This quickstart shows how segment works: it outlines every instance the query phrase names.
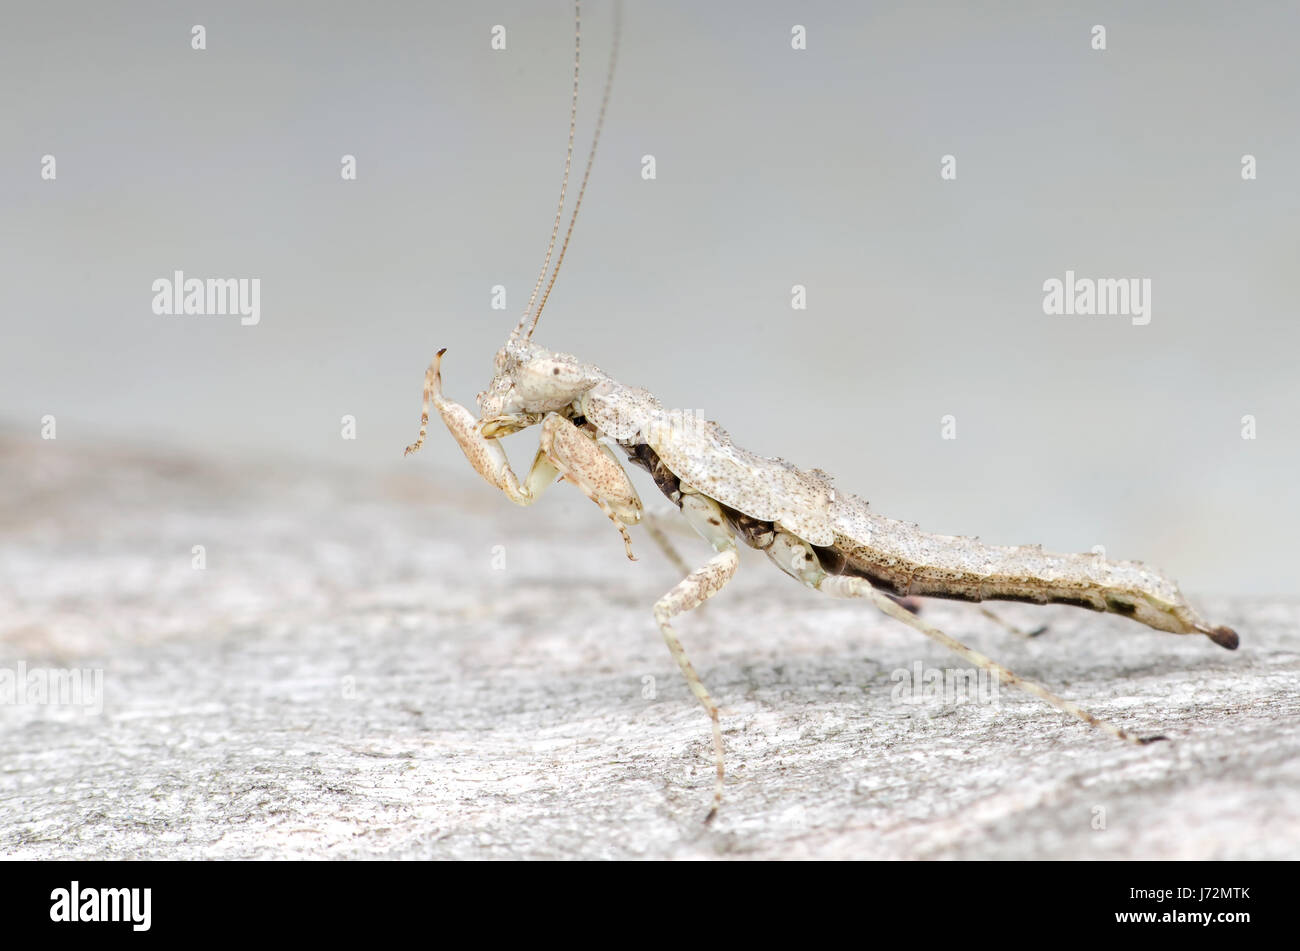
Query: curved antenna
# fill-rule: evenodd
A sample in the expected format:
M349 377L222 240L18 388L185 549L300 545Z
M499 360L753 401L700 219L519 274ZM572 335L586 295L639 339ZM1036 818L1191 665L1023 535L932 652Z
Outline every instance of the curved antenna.
M510 336L510 344L530 338L537 321L536 315L530 320L530 314L548 270L563 213L574 149L579 82L581 42L580 37L580 0L575 0L575 44L574 71L567 150L558 204L552 230L543 263L523 315Z
M600 108L596 124L591 148L566 234L550 280L533 317L532 323L524 338L529 340L556 280L571 238L591 171L604 122L616 66L622 26L622 4L616 0L615 9L614 39Z
M562 216L572 159L575 132L580 54L580 0L575 0L575 64L568 147L559 205L543 265L524 314L508 340L511 345L530 340L557 277L572 235L593 164L608 105L621 37L622 17L622 4L616 0L615 9L614 39L603 94L591 147L573 211L554 270L535 312L531 312L549 265Z

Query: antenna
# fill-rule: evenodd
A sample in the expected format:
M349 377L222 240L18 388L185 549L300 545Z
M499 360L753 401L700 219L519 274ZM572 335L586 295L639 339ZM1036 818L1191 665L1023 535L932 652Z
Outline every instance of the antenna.
M571 102L569 134L564 173L556 215L543 264L524 314L511 335L509 343L514 344L531 339L543 309L556 280L571 238L589 179L608 106L621 36L622 20L622 2L615 3L614 39L601 103L590 150L570 221L552 275L534 313L533 307L549 266L563 213L572 161L576 122L581 43L580 36L580 0L575 0L575 42L574 81Z
M565 201L574 148L579 82L581 43L580 36L580 0L575 0L575 48L573 86L572 90L568 142L559 200L552 229L543 264L524 312L510 339L511 343L530 338L537 321L535 316L530 323L529 318L548 269L562 217Z

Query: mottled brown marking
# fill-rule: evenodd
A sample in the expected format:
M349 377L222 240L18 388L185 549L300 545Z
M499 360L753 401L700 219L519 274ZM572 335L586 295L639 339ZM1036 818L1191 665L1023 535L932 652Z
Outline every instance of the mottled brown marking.
M635 444L621 442L620 445L628 456L629 460L649 473L659 489L666 497L680 508L681 504L680 481L662 462L652 448L645 443Z
M1130 602L1114 597L1107 597L1105 601L1107 608L1112 612L1127 616L1134 615L1137 606Z
M1229 650L1234 650L1238 648L1239 644L1239 636L1234 630L1225 626L1219 626L1208 632L1207 636L1215 643Z

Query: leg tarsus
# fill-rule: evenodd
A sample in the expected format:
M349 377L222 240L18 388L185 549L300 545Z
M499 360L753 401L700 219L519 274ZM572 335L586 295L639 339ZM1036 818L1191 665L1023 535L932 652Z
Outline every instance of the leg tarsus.
M404 452L404 456L416 452L422 447L427 436L427 430L429 418L429 405L432 393L436 390L440 391L440 363L442 356L446 353L446 348L442 348L437 353L426 370L423 392L421 423L418 438L414 443L407 446Z

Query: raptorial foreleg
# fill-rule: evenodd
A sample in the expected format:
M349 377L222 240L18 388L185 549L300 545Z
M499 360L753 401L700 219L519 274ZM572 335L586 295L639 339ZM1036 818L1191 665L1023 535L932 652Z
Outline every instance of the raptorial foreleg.
M568 419L552 412L547 414L542 423L536 465L544 459L554 466L562 478L574 485L603 511L622 535L628 559L635 560L626 526L640 522L643 510L641 501L626 472L608 447L603 445Z
M445 397L441 387L440 362L447 349L443 347L436 355L427 370L424 384L420 433L417 441L406 448L406 456L421 449L427 435L430 402L434 405L447 428L474 469L488 482L500 490L513 502L520 505L531 505L557 476L558 470L547 460L538 458L524 483L520 484L498 439L485 437L481 430L482 424L469 409Z
M483 434L490 423L492 432L510 434L537 420L535 413L518 418L512 427L499 418L488 421L476 419L469 409L443 396L439 367L445 348L437 353L426 372L419 439L405 450L407 455L420 449L427 435L429 404L433 404L470 463L485 480L503 492L514 503L525 506L533 504L558 477L573 484L598 505L621 533L629 559L634 559L626 526L639 522L642 504L628 477L611 452L564 417L552 412L543 417L538 452L522 485L513 470L499 438Z

